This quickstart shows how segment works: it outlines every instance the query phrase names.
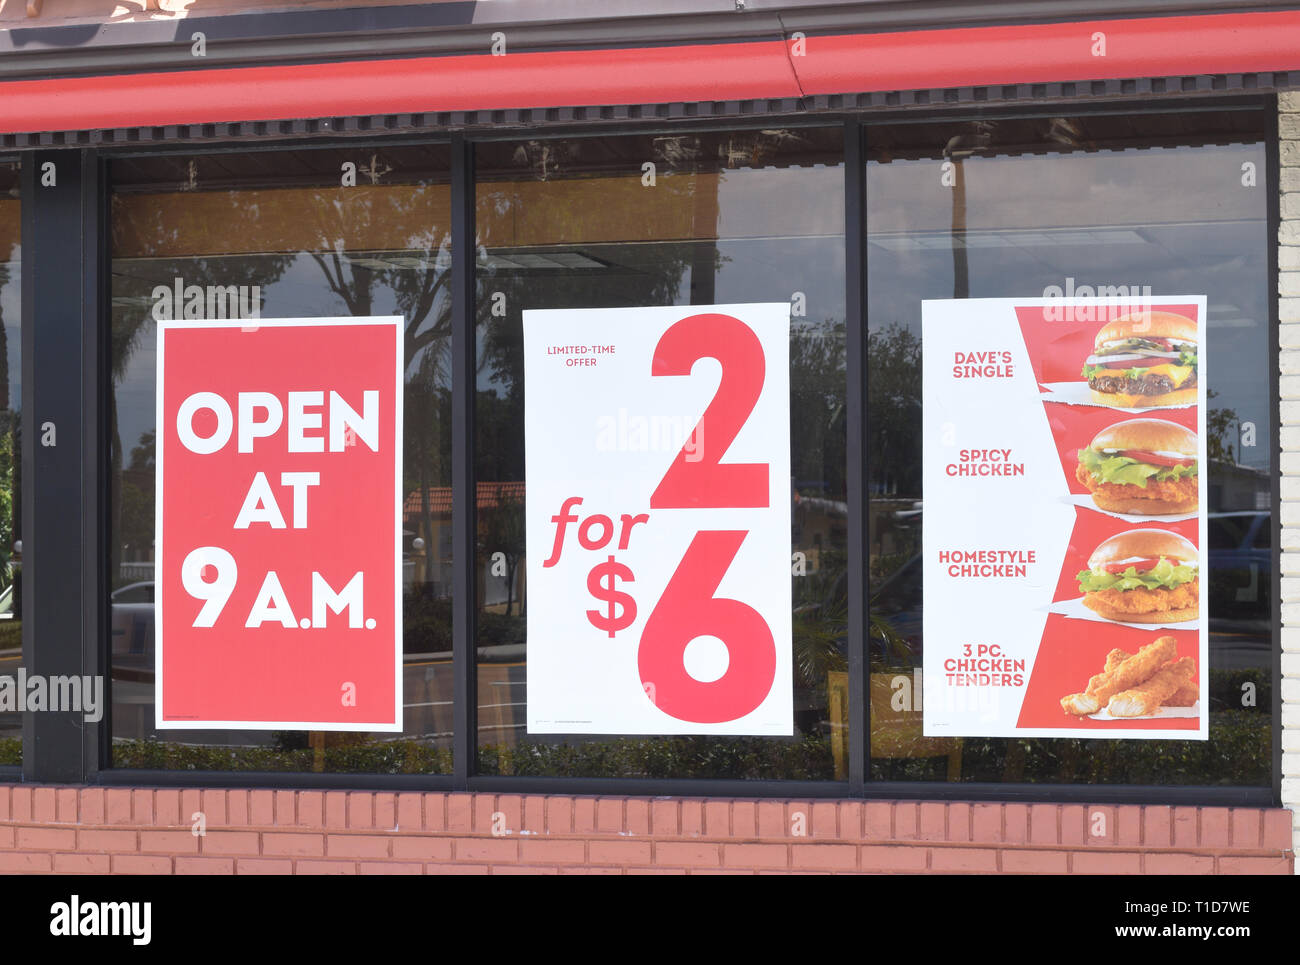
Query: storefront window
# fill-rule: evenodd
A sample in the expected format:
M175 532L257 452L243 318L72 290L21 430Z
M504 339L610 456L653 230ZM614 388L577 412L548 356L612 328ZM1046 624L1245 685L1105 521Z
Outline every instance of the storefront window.
M842 134L839 129L780 128L771 130L484 143L476 148L478 378L475 449L478 547L476 592L478 769L483 774L647 778L843 780L847 773L847 541ZM793 735L788 737L636 733L528 733L529 663L527 557L546 548L527 545L524 521L529 485L525 472L524 312L529 310L723 305L761 302L789 304L790 516L789 560L793 605L793 647ZM591 398L593 419L607 410L616 435L619 399Z
M109 558L111 627L113 767L441 774L450 770L452 721L450 479L450 204L448 152L442 146L339 150L304 150L122 160L112 163L112 319L109 465L111 482ZM155 730L154 658L156 318L353 318L385 315L403 317L404 421L401 490L401 565L403 730L400 734L293 730ZM193 314L179 306L191 290L201 292ZM160 298L176 301L174 313L158 315ZM8 319L8 289L0 287L0 303Z
M15 162L0 162L0 365L4 365L0 377L0 675L15 676L22 666L21 598L20 463L21 352L20 331L20 228L19 165ZM22 763L21 714L16 711L0 712L0 765Z
M1263 112L1096 115L879 125L868 129L869 404L871 778L877 780L1089 784L1269 786L1272 772L1273 552L1271 456L1276 447L1270 330L1268 186ZM944 673L938 650L947 641L923 639L923 621L934 627L952 602L923 592L922 530L938 510L922 484L924 430L922 300L1039 299L1087 292L1159 306L1163 296L1204 296L1209 306L1205 321L1207 500L1199 605L1208 609L1208 690L1198 697L1208 713L1208 740L925 735L922 721L942 709L917 705L923 675ZM1073 619L1063 647L1085 646L1100 624ZM1071 690L1084 690L1094 668L1072 671ZM972 324L968 348L982 351L988 332ZM967 513L990 513L972 488ZM1042 651L1039 665L1070 658ZM1051 726L1075 720L1060 710ZM1165 418L1184 409L1147 410Z

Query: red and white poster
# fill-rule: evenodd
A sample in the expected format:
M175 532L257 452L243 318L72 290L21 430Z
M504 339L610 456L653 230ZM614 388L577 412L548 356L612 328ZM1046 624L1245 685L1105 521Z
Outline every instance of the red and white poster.
M1207 439L1204 296L1180 296L1139 303L1080 298L943 300L923 302L924 428L924 731L927 736L1003 736L1207 739L1208 623L1206 583Z
M791 577L791 503L788 351L790 304L524 311L528 621L528 732L533 733L790 735L793 731Z
M396 317L159 322L157 353L156 648L156 726L161 729L224 728L401 731L401 554L402 318Z

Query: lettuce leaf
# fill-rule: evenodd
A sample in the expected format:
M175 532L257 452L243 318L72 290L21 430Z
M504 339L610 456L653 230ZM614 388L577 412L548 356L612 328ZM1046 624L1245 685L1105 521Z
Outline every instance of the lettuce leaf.
M1170 589L1197 579L1197 566L1185 564L1175 565L1163 556L1153 569L1139 574L1132 565L1121 574L1083 570L1076 575L1082 593L1097 592L1109 589L1129 590L1144 587L1148 589L1166 588Z
M1127 456L1109 455L1090 449L1082 449L1078 451L1079 461L1099 483L1124 484L1135 485L1145 489L1150 478L1160 481L1175 480L1198 475L1198 467L1196 462L1189 466L1161 467L1144 463Z

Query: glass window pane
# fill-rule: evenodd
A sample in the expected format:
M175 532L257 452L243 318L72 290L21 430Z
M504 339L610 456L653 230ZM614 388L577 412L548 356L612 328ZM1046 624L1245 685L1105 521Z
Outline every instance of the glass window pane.
M449 154L442 145L359 150L283 151L113 161L112 168L112 321L110 422L110 556L113 695L113 766L146 768L442 773L450 771L452 723L450 481L450 217ZM240 285L240 311L253 307L260 318L397 315L405 318L405 379L403 461L403 734L311 731L154 730L154 641L155 289L178 284L221 292ZM356 185L341 185L344 164L356 166Z
M651 135L481 144L477 150L477 293L479 370L475 451L478 492L477 629L478 769L486 774L677 778L844 779L847 753L845 387L842 137L839 128L750 131L666 136ZM685 306L763 302L791 302L790 376L792 503L794 737L539 736L527 734L527 607L523 505L526 498L522 310L633 306Z
M0 675L15 676L22 666L21 602L20 411L22 398L21 389L20 294L21 269L19 169L18 162L0 162L0 366L4 366L0 376ZM21 714L15 711L0 713L0 765L22 764Z

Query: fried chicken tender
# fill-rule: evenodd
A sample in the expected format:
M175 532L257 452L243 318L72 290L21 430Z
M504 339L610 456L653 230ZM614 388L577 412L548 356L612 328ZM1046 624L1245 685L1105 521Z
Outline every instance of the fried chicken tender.
M1087 594L1083 601L1085 606L1096 609L1092 604L1093 600L1119 612L1139 614L1180 610L1197 606L1199 602L1199 578L1172 589L1138 587L1130 590L1108 589Z
M1164 702L1164 706L1179 707L1187 707L1194 706L1199 699L1199 684L1194 680L1187 683L1172 696Z
M1176 658L1176 639L1171 636L1162 636L1130 657L1122 650L1113 650L1107 655L1106 665L1108 669L1090 679L1085 693L1068 695L1060 701L1065 712L1080 716L1084 716L1098 712L1112 696L1136 686L1154 675L1161 666Z
M1153 714L1170 698L1183 688L1192 678L1196 670L1195 660L1190 657L1185 657L1161 669L1148 680L1139 686L1116 694L1110 698L1107 708L1108 713L1115 717L1135 717Z

